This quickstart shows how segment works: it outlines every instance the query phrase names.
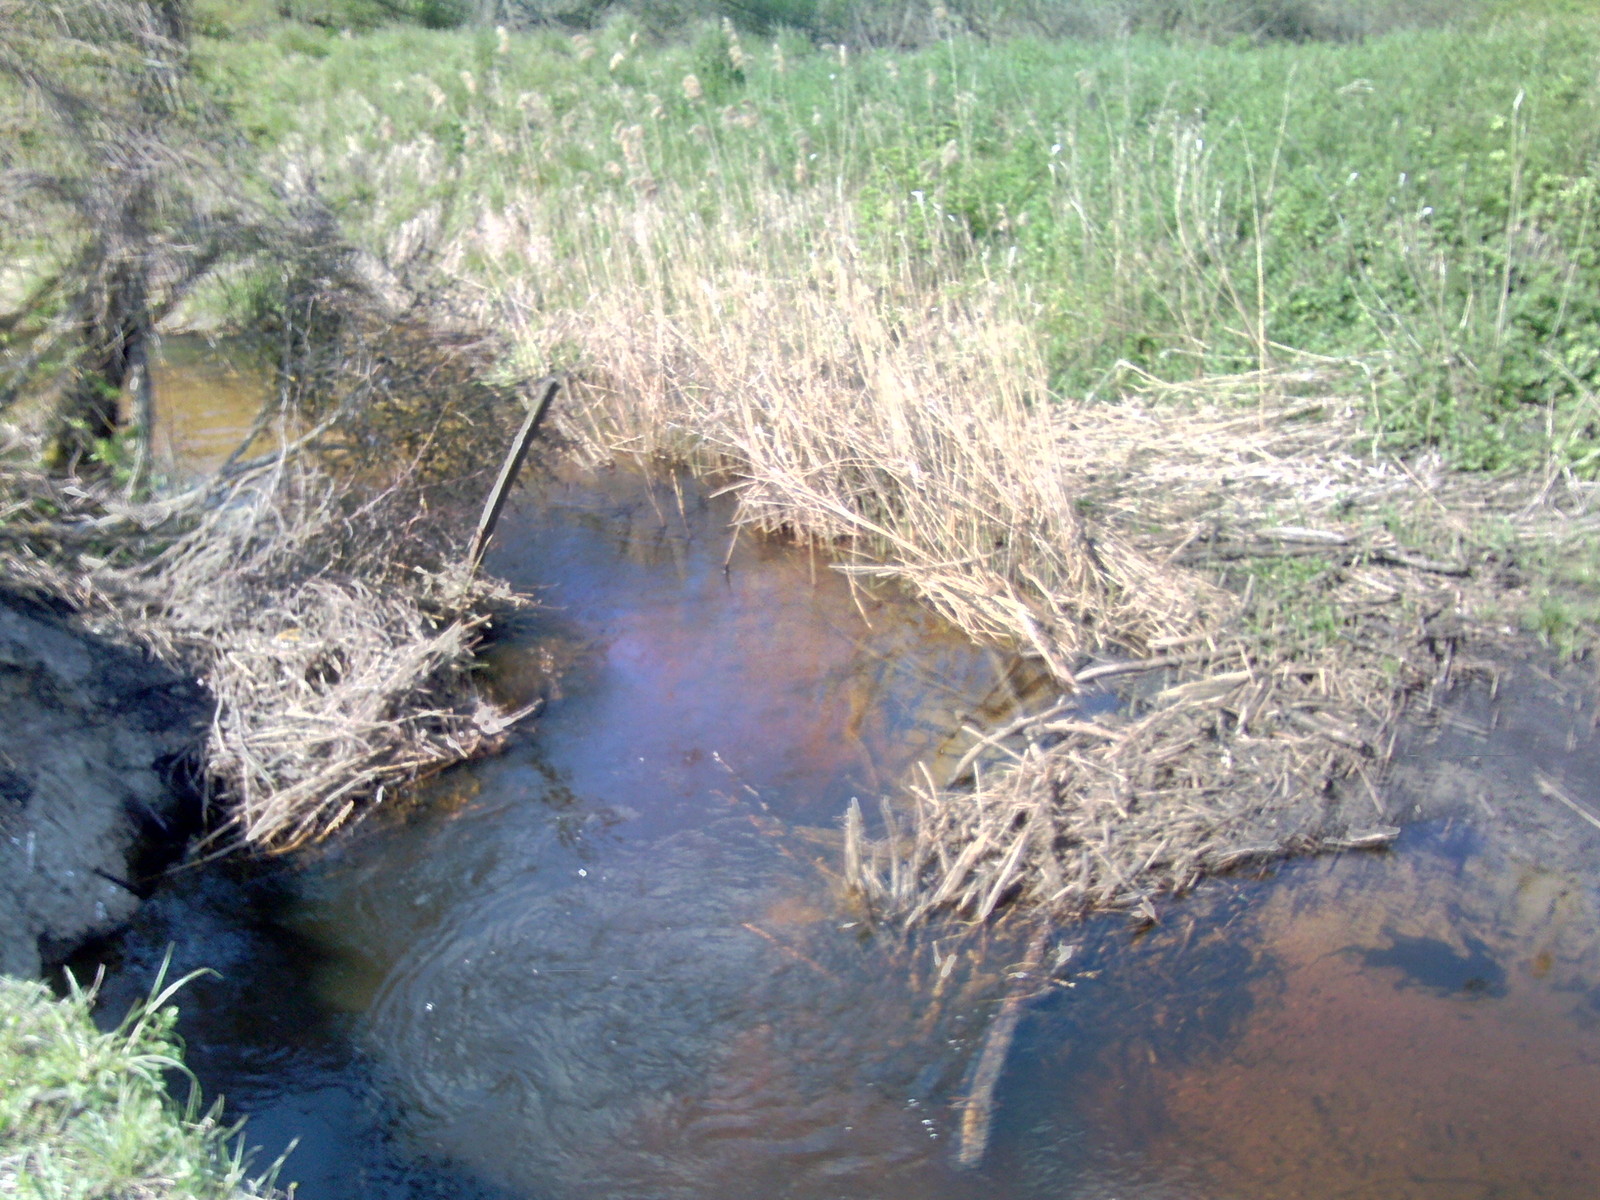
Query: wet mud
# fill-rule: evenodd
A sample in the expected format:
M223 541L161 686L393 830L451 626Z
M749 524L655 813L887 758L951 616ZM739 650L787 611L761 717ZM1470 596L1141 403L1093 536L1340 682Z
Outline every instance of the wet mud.
M0 586L0 795L0 972L31 978L61 962L84 942L112 934L128 920L165 865L182 852L183 840L199 817L171 785L175 770L199 742L204 719L204 700L197 687L127 647L98 636L70 614Z

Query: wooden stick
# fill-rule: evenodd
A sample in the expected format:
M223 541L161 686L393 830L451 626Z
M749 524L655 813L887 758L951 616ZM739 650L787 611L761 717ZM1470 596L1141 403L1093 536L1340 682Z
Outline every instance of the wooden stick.
M1596 827L1600 829L1600 820L1585 807L1574 800L1548 776L1542 772L1535 772L1534 778L1538 788L1542 794L1561 803L1570 809L1578 816Z
M550 404L561 385L561 380L552 376L542 381L543 390L514 439L496 481L487 498L468 552L467 560L469 573L475 574L480 567L490 538L498 521L510 490L524 462L532 441L536 435Z
M981 1164L989 1142L994 1105L994 1094L1027 1000L1036 994L1036 975L1042 959L1048 929L1042 925L1031 940L1019 974L990 1026L964 1103L960 1126L957 1161L961 1168L973 1169Z

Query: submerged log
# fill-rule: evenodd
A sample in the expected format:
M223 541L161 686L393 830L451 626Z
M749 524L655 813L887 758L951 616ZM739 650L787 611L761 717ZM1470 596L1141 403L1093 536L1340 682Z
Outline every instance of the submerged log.
M1047 927L1041 927L1030 941L1024 960L987 1033L962 1106L956 1160L960 1167L973 1170L981 1164L989 1143L995 1102L994 1095L1026 1002L1038 993L1039 975L1047 934Z

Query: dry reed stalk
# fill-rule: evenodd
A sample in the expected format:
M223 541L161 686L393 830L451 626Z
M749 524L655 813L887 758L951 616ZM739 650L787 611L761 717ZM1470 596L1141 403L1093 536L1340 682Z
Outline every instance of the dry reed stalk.
M1205 624L1228 607L1219 592L1145 558L1114 528L1087 529L1079 509L1086 462L1061 452L1065 425L1049 417L1044 364L1003 286L959 299L943 296L909 265L890 271L868 265L849 211L813 196L760 196L762 236L732 244L674 207L665 192L656 200L596 212L595 252L582 260L588 283L582 315L542 311L509 279L501 298L527 345L560 337L584 348L583 407L569 427L597 456L618 452L669 457L735 478L742 524L827 543L854 557L856 574L903 583L976 638L1016 645L1070 682L1074 661L1103 637L1136 646ZM523 211L525 225L545 215Z
M994 1095L1027 1000L1039 990L1038 972L1041 966L1048 930L1041 925L1031 938L1023 960L1012 974L1009 988L985 1035L961 1109L956 1161L962 1168L973 1169L980 1165L987 1151L995 1102Z
M979 748L971 792L928 786L910 818L887 810L876 841L854 805L845 822L845 877L871 909L914 919L948 910L982 921L1016 899L1068 914L1109 906L1150 911L1154 895L1188 887L1203 873L1297 848L1347 843L1348 831L1323 803L1341 779L1371 771L1400 690L1376 665L1389 646L1332 657L1278 636L1238 634L1243 600L1218 586L1206 555L1227 538L1255 539L1288 521L1326 525L1341 568L1382 562L1339 529L1343 505L1411 494L1404 470L1350 450L1360 434L1355 408L1337 397L1361 385L1360 365L1272 352L1283 367L1177 387L1129 372L1122 403L1052 397L1026 294L1002 271L974 278L970 246L933 236L929 261L866 244L853 209L823 188L739 192L708 218L703 197L665 184L629 199L605 200L577 218L525 194L464 238L453 257L502 263L488 290L490 308L511 324L529 356L558 343L577 353L576 407L562 415L572 440L596 460L619 454L666 458L730 480L743 524L829 546L852 577L906 586L973 638L1008 645L1044 663L1070 695L1093 649L1151 655L1186 646L1176 686L1133 719L1088 722L1062 712L989 737L1012 762L995 766ZM524 264L556 243L574 247L565 288L527 277ZM1350 573L1351 604L1371 604L1374 591Z
M1067 917L1099 909L1133 909L1151 917L1156 896L1189 888L1206 874L1296 851L1371 843L1370 831L1351 833L1348 813L1332 802L1340 781L1376 772L1384 752L1363 737L1391 720L1394 685L1343 664L1264 662L1238 643L1227 657L1245 669L1190 677L1163 690L1144 709L1116 717L1062 720L1057 705L999 732L1023 742L1016 762L979 771L970 792L928 787L918 793L911 838L859 840L852 853L854 890L881 912L903 915L911 924L941 910L983 921L1003 904L1019 902ZM891 891L885 879L910 879Z

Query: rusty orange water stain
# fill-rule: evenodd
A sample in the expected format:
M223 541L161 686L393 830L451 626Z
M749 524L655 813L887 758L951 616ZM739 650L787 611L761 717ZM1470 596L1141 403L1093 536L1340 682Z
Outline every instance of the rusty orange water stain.
M1425 852L1308 866L1260 895L1253 909L1234 918L1235 970L1245 975L1232 1000L1218 1001L1211 987L1227 992L1226 979L1198 989L1189 1005L1174 985L1157 983L1155 1009L1132 1016L1082 1079L1079 1103L1103 1162L1132 1156L1153 1196L1177 1180L1194 1196L1300 1200L1352 1197L1388 1200L1457 1200L1489 1196L1583 1199L1600 1193L1600 1018L1592 994L1596 951L1591 912L1563 873L1510 862L1491 849L1460 860ZM1219 1002L1243 1014L1220 1041L1165 1036L1168 1021L1200 1017ZM1214 938L1194 951L1200 961L1224 944Z
M1462 1195L1459 1181L1468 1180L1483 1194L1572 1195L1600 1183L1600 1056L1576 1057L1569 1031L1570 1006L1545 993L1518 994L1508 1014L1497 1001L1444 1003L1421 989L1376 989L1345 960L1329 957L1294 971L1280 1000L1247 1024L1225 1059L1184 1070L1154 1069L1149 1083L1164 1097L1168 1152L1181 1153L1184 1146L1222 1151L1218 1183L1263 1200L1321 1200L1329 1196L1381 1195L1406 1200Z

